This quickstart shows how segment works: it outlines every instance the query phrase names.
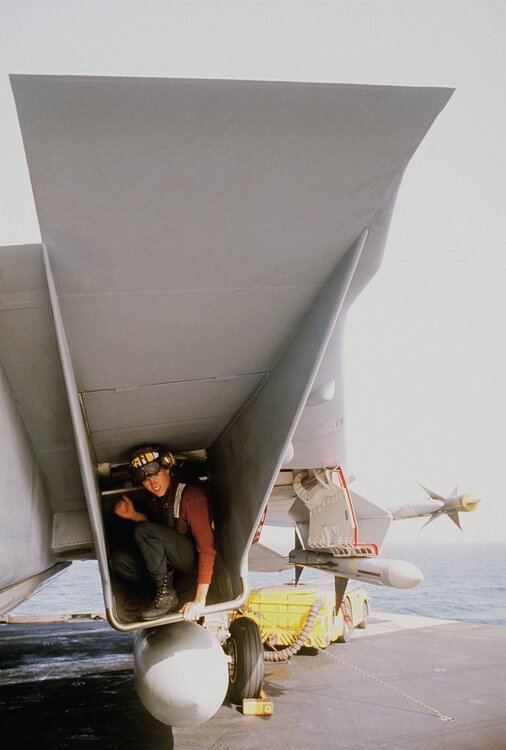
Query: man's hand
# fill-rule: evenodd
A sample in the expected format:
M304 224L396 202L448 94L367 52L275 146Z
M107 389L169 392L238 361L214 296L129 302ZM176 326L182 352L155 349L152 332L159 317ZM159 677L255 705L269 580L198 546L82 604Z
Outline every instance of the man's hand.
M179 611L185 620L198 620L201 616L206 603L206 599L209 588L209 584L203 584L198 584L194 601L185 603Z
M199 601L194 601L188 602L178 611L182 614L183 618L188 621L195 621L199 619L205 606L205 602Z
M126 519L131 520L136 520L137 513L134 507L132 500L127 495L123 495L121 499L117 501L114 505L114 512L119 516Z

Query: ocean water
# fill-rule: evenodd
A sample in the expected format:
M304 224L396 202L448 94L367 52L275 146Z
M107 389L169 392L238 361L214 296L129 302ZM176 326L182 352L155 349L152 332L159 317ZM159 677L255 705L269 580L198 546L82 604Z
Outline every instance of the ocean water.
M354 586L363 585L371 599L372 609L407 614L418 614L431 617L488 625L506 625L506 544L483 545L476 543L445 545L437 544L393 544L384 546L381 556L407 560L418 566L424 573L424 581L412 590L402 590L352 582ZM100 613L104 608L98 566L95 561L76 562L31 598L18 607L11 615ZM250 573L251 587L274 586L293 580L293 572L289 570L281 573ZM302 574L301 583L319 580L329 581L329 576L307 569Z

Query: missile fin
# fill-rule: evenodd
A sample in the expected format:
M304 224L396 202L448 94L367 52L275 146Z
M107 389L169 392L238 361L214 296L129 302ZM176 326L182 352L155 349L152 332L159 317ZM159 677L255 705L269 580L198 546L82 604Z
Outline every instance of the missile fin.
M435 512L431 514L431 515L425 524L421 527L420 531L422 530L431 523L442 514L438 511Z
M295 585L298 585L301 576L304 569L304 567L303 566L295 565Z
M295 550L301 550L304 548L300 537L300 533L297 527L295 527ZM304 569L302 566L294 565L295 570L294 581L295 585L298 585L301 576Z
M445 498L422 485L422 484L418 483L421 488L433 499L436 499L440 500L445 501L446 498Z
M427 527L434 519L434 518L435 517L431 516L420 529L420 531L421 531Z
M460 524L459 513L456 511L452 511L447 514L450 519L456 524L461 531L463 531L461 526Z

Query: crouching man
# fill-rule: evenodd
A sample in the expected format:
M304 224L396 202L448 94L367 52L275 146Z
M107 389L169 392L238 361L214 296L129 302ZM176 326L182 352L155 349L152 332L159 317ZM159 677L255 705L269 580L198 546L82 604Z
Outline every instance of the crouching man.
M138 583L147 569L155 588L155 596L150 605L140 613L140 620L152 620L178 609L179 605L177 592L174 587L174 577L177 573L196 577L196 590L193 600L185 603L179 610L185 620L198 620L202 614L211 581L216 553L214 543L213 525L207 495L202 485L196 483L185 484L178 481L170 460L170 454L165 454L158 447L146 446L134 450L130 459L130 470L134 480L141 482L149 494L142 511L137 509L129 496L125 494L113 505L116 516L135 522L134 535L138 556L127 552L115 554L110 566L125 579Z

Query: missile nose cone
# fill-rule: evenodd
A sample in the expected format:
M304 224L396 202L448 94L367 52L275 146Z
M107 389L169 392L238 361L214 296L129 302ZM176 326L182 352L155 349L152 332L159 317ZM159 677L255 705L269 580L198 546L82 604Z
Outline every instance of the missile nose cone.
M369 558L360 561L355 572L360 575L377 577L381 583L385 585L403 589L412 588L419 584L423 579L423 573L418 567L409 562L401 560L380 558Z
M423 581L424 576L421 570L416 566L410 562L399 560L389 560L387 576L389 585L398 588L404 589L413 588Z

